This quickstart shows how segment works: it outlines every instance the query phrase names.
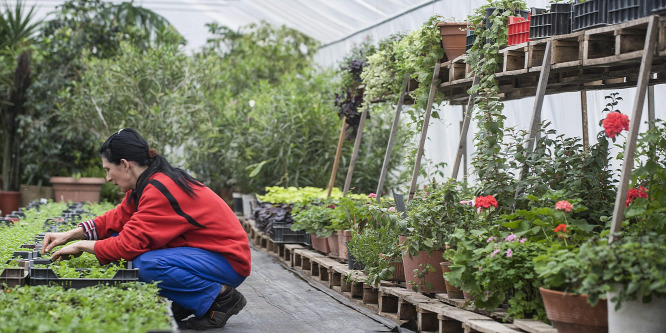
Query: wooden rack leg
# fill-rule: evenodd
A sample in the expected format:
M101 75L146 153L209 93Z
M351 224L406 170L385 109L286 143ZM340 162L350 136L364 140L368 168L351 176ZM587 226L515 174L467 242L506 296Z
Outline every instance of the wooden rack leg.
M621 231L621 225L624 215L625 202L634 161L634 156L636 144L648 82L652 68L653 54L655 50L658 33L657 20L658 16L652 16L649 21L646 36L646 42L644 46L638 80L636 93L634 101L632 117L630 118L631 122L625 148L621 177L615 203L610 237L609 243L615 242L614 233Z
M533 151L535 143L538 139L539 130L539 125L541 122L541 113L548 80L550 71L552 50L551 41L548 41L547 43L537 89L537 92L533 112L530 128L530 134L528 142L527 153L529 153Z
M391 154L393 148L395 136L397 131L401 112L404 101L405 95L408 90L408 86L411 74L407 73L403 80L402 86L402 90L399 98L393 123L391 130L389 139L378 184L376 192L376 200L379 201L382 195L384 183L385 181Z
M436 63L430 89L429 96L425 113L423 126L420 139L414 168L409 193L409 200L411 200L416 191L416 185L420 168L421 159L423 154L424 146L427 135L427 131L429 126L429 122L434 101L435 95L439 80L440 63Z
M653 123L655 119L655 113L654 92L654 86L649 86L648 89L648 115L649 129L653 129L654 125Z
M360 121L355 140L353 151L348 170L345 183L343 192L343 196L346 196L350 188L353 172L358 153L359 150L366 118L370 108L366 106L366 108L362 112Z
M464 116L463 125L461 131L458 148L455 161L453 167L452 174L451 178L456 179L458 174L463 154L466 144L469 127L471 120L472 110L474 105L474 101L475 95L470 95L468 101ZM475 86L479 84L480 78L476 75L471 86Z
M336 154L331 175L328 186L328 191L327 198L331 196L332 190L334 186L340 157L343 145L344 139L344 135L346 127L346 116L342 122L341 130L337 147Z
M582 135L584 152L587 152L589 148L589 144L588 121L587 98L587 93L584 89L580 92L581 96L581 106L582 116L581 114L582 122Z

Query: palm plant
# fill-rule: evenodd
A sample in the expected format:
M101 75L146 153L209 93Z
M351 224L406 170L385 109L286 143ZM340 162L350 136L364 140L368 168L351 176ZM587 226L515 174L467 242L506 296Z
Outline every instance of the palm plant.
M39 21L33 22L33 7L26 11L22 1L17 1L14 8L10 8L6 3L0 15L0 62L4 71L0 73L0 110L2 114L0 118L0 133L2 140L2 164L3 190L16 192L19 188L19 169L20 143L19 118L26 113L26 92L31 83L30 54L30 47L33 41L33 36L39 25Z

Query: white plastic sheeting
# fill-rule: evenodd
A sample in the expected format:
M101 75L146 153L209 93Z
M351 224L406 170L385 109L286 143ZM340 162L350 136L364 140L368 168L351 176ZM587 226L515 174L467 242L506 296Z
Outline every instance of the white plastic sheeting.
M324 66L334 65L356 46L366 40L370 40L374 43L396 32L408 32L417 28L431 16L436 14L462 22L475 9L487 3L485 0L439 0L425 4L409 11L400 16L367 29L346 38L322 47L316 57L317 61ZM445 103L436 107L440 110L441 119L431 119L424 155L433 163L446 162L447 166L444 171L445 175L450 175L458 145L462 115L462 106L449 106ZM542 112L542 120L551 122L558 134L563 134L568 137L582 137L581 92L570 92L558 94L547 95L544 101ZM631 117L636 89L629 88L618 90L600 90L587 92L588 121L588 131L591 145L596 143L596 136L602 129L600 122L607 114L602 112L608 101L604 97L613 92L619 92L622 99L617 108ZM504 127L515 127L521 129L529 129L535 97L527 97L522 99L506 102L504 112L507 117ZM655 86L656 119L666 119L666 90L663 85ZM473 153L473 136L476 129L473 121L467 139L467 153L468 167ZM528 7L549 8L549 0L527 0ZM647 130L647 96L641 123L641 131ZM610 155L614 158L621 149L613 148ZM619 168L621 161L612 160L613 168ZM618 137L616 144L620 145L624 144L624 137ZM462 165L458 177L462 177Z

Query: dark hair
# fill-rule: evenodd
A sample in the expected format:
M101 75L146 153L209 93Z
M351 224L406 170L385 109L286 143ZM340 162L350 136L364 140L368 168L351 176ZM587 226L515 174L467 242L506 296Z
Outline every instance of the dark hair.
M148 183L148 179L154 174L158 172L162 172L170 178L191 197L196 197L192 185L201 186L204 185L180 168L175 168L169 164L167 160L153 149L149 148L148 142L136 131L130 128L126 128L120 130L112 135L105 141L100 150L100 155L115 165L119 165L121 160L134 161L140 166L148 166L148 169L143 172L139 177L135 188L132 192L129 199L128 204L133 201L137 207L143 191Z

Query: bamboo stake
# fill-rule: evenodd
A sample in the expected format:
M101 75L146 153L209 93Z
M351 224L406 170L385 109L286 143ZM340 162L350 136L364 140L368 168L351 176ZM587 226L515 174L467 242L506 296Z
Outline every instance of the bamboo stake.
M352 155L348 169L345 183L343 192L343 196L346 196L349 190L351 183L354 168L360 147L364 126L367 115L369 112L369 107L366 107L362 112L357 133L356 135L355 142Z
M344 140L344 135L346 127L346 118L343 118L340 134L333 167L330 180L329 181L327 199L331 196L332 191L335 181L335 177L337 173L338 166Z
M615 239L614 233L621 231L624 214L625 203L633 166L636 144L648 82L649 81L654 53L658 34L658 29L656 20L656 16L650 16L646 34L646 42L644 46L634 102L630 127L625 148L621 177L617 192L611 229L611 234L609 238L609 243L613 243Z
M436 92L436 90L439 80L440 63L436 63L430 89L422 130L418 149L409 192L409 200L413 199L416 189L416 185L420 168L421 159L423 154L424 146L427 135L427 131L429 126L429 122Z
M379 201L382 195L382 191L387 174L390 158L394 142L398 127L401 112L404 101L405 96L408 90L408 86L410 78L410 74L408 72L403 79L402 88L401 94L400 94L393 122L387 147L379 180L378 185L376 192L376 200Z
M648 89L648 127L650 130L654 127L655 113L654 92L654 86L649 86Z

